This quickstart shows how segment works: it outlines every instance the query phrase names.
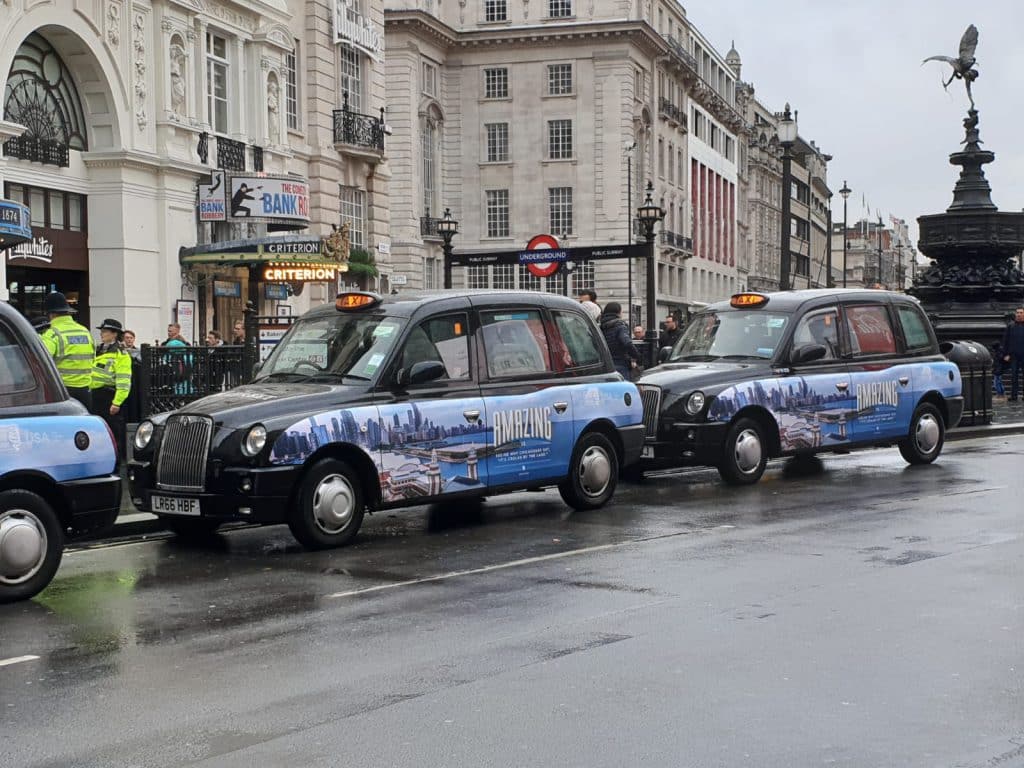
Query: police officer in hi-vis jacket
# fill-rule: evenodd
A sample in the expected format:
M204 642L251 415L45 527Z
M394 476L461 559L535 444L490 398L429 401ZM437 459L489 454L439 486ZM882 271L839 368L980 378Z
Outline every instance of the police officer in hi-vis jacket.
M58 372L70 395L89 408L91 400L91 384L94 355L93 339L89 330L70 317L76 311L69 305L63 293L55 292L47 295L44 300L44 309L50 320L50 328L41 334L41 340L55 362Z
M99 327L102 342L97 347L91 383L92 395L92 411L107 422L116 439L121 460L125 459L125 421L120 409L131 392L132 376L132 358L122 343L123 327L120 322L112 319L106 319Z

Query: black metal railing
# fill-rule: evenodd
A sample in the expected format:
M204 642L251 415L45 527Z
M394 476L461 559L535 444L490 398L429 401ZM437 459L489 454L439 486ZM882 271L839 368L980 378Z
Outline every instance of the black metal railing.
M351 111L348 107L347 94L343 101L343 109L333 110L333 136L335 144L344 144L372 149L382 153L384 149L384 109L380 108L380 118Z
M692 238L683 236L683 235L669 231L663 230L660 234L660 244L688 251L692 251Z
M5 156L61 167L69 167L69 146L63 142L47 139L41 139L26 135L9 139L3 144L3 148Z
M217 154L217 169L245 172L246 168L246 143L221 136L216 136Z
M688 121L685 111L664 97L659 97L659 113L671 121L680 125L686 130Z
M687 50L683 44L670 35L662 35L669 47L672 55L683 67L686 71L686 75L692 80L694 86L689 93L691 97L707 109L716 117L734 130L739 130L744 124L743 118L739 111L718 93L715 87L701 75L697 59Z
M428 238L433 238L442 239L437 226L442 219L428 216L420 217L420 231L421 237Z
M252 150L253 158L253 170L256 172L264 172L264 151L262 147L253 144Z
M249 380L250 376L244 376L243 346L200 347L196 346L160 346L142 345L139 374L132 386L137 392L141 417L178 409L205 396L230 389Z

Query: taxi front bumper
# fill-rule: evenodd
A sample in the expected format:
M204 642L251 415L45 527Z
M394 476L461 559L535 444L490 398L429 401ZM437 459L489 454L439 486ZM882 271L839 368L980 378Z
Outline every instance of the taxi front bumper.
M667 424L663 422L659 429L657 438L650 437L645 440L640 463L645 467L692 465L697 466L716 466L722 457L722 448L729 424L720 422L704 423L673 422Z
M155 486L155 466L152 462L130 461L128 465L128 475L132 502L137 509L159 515L214 519L222 521L244 521L262 524L282 523L287 521L289 500L300 468L295 466L256 468L225 469L215 477L208 477L203 492L186 492L163 490ZM168 504L166 500L182 500ZM158 497L156 505L153 497Z

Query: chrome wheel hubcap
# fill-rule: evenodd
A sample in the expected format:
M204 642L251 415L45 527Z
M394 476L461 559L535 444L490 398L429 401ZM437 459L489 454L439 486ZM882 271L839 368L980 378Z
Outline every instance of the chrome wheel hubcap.
M355 512L355 493L351 485L343 475L332 474L323 478L318 484L313 496L313 515L317 527L326 534L334 535L343 531L351 521Z
M756 471L760 464L762 456L762 447L760 439L755 431L748 429L742 431L737 437L735 444L734 454L736 466L743 474L750 474Z
M936 448L940 439L941 429L937 419L931 413L921 415L916 425L915 438L918 448L920 452L927 455L933 452Z
M11 585L20 584L32 578L43 566L47 550L48 540L45 528L40 520L29 511L15 509L0 514L0 584Z
M580 486L584 493L592 497L597 497L605 492L611 479L611 461L606 451L597 446L590 446L585 451L580 460L578 471Z

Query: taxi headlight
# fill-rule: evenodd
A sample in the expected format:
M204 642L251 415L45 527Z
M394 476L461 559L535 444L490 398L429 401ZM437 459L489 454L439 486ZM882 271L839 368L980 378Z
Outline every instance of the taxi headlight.
M685 410L690 416L695 416L703 410L705 403L705 394L699 391L695 391L688 396L685 405Z
M150 444L154 431L154 424L148 420L143 420L137 427L133 440L134 448L139 451L144 450Z
M249 430L244 439L242 445L242 450L245 455L251 457L257 456L265 447L267 440L267 431L265 427L261 425L255 425Z

